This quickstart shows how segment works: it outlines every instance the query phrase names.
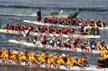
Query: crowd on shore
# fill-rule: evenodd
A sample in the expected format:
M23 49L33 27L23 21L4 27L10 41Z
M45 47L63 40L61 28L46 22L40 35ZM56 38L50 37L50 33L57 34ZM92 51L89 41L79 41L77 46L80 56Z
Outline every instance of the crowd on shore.
M87 67L89 66L87 57L70 56L65 54L61 54L51 53L49 54L46 52L39 53L35 52L31 52L31 53L26 50L20 51L17 49L13 50L7 49L0 49L0 64L7 64L20 65L24 65L39 66L44 65L46 67L55 68L59 68L59 66L63 65L69 67L69 66L72 67L74 66Z

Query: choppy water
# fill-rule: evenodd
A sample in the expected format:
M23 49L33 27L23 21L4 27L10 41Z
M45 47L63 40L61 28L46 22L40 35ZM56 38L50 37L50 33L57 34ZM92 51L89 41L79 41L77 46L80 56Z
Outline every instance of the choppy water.
M76 9L81 8L82 10L79 15L80 18L87 19L102 19L100 18L107 20L108 18L108 0L0 0L0 13L13 13L17 14L15 13L20 14L30 14L34 13L39 9L37 8L42 8L42 15L44 16L49 15L52 11L56 11L58 12L62 9L65 11L63 12L69 13L74 12ZM5 26L5 24L10 23L23 23L21 22L25 19L28 20L26 19L31 20L35 20L35 18L27 17L22 17L6 16L2 16L2 22L1 20L2 26ZM4 47L12 49L17 47L21 47L22 46L16 45L12 46L8 44L8 45L1 43L0 44L0 48L4 48ZM100 39L105 40L108 42L108 36L107 38L108 32L106 31L102 31L101 34L102 38ZM10 38L11 36L6 37L0 34L1 35L0 37L0 41L2 41ZM96 64L96 58L92 58L92 64ZM94 63L93 61L94 59L95 61ZM22 50L22 48L19 49ZM12 37L15 38L17 37ZM94 56L95 57L98 55Z

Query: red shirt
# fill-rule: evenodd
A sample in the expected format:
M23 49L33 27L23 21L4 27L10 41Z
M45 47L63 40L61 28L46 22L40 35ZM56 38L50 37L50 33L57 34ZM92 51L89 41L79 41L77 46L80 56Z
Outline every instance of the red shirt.
M15 25L15 29L16 31L20 30L18 25Z
M65 47L68 47L68 44L65 42L63 43Z
M46 17L44 20L44 23L48 23L48 21Z
M8 30L12 30L12 26L11 23L8 27Z
M45 37L44 39L43 37L42 42L43 45L47 44L47 41Z
M42 26L41 29L42 33L46 32L47 31L47 27L46 26Z
M67 29L68 34L69 33L72 33L74 31L71 29Z
M33 31L33 25L28 26L30 27L30 31Z
M61 32L62 31L58 28L55 29L56 34L60 34Z
M78 26L82 25L82 21L78 20L77 23Z
M52 23L53 22L52 17L48 17L47 19L48 23Z
M49 28L49 33L53 33L53 28Z
M53 23L56 24L58 24L58 19L54 18L56 19L53 19Z
M21 28L21 31L23 31L27 30L27 26L23 25Z
M68 34L68 32L66 28L63 30L64 35L65 34Z

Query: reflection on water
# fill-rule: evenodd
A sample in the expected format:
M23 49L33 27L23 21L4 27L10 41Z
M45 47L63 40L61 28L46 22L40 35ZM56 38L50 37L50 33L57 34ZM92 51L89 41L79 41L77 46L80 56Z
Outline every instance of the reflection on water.
M41 68L37 67L35 68L31 68L27 66L21 66L9 65L0 65L0 71L66 71L64 70L57 70L53 69Z
M26 68L19 66L15 66L11 65L13 66L9 65L11 66L5 65L6 66L2 65L0 67L0 71L33 71L28 68Z
M71 71L71 70L68 70L57 69L43 68L38 67L32 68L28 66L24 66L10 65L0 65L0 71ZM81 68L84 70L72 70L72 71L98 71L96 70L88 70Z

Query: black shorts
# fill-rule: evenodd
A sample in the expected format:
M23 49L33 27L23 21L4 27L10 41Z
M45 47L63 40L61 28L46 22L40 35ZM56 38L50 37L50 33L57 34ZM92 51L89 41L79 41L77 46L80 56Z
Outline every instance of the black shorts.
M108 59L107 57L104 61L104 66L107 67L108 67Z
M102 66L104 67L108 67L108 58L104 60L98 60L98 64L104 65Z
M98 60L97 63L100 64L104 65L104 60Z
M81 45L81 49L86 49L85 46Z

